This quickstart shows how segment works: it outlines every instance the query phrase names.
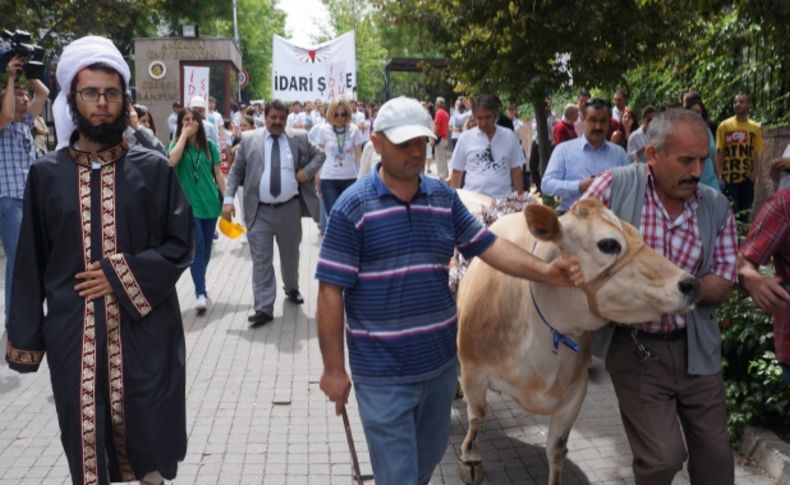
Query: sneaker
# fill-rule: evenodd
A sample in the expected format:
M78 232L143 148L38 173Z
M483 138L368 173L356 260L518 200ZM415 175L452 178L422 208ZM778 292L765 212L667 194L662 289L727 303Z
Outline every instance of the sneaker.
M206 311L207 309L207 299L206 295L199 295L196 300L196 305L195 307L198 312L198 313L202 313Z

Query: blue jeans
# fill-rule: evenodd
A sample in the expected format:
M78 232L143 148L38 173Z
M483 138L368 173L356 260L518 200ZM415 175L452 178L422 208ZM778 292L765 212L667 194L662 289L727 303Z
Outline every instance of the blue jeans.
M354 384L361 419L368 444L376 485L398 485L427 484L443 456L448 443L451 420L451 408L458 384L457 365L453 365L436 378L418 383L394 385L378 385Z
M195 218L195 249L194 258L190 268L191 275L195 286L196 296L207 295L206 288L206 276L207 268L211 255L213 240L213 236L217 222L217 218L207 219Z
M23 204L22 199L7 197L0 197L0 237L6 257L4 308L5 310L6 329L8 324L8 313L10 308L11 286L13 278L15 260L21 224Z
M336 180L332 179L328 180L322 179L320 181L320 186L322 198L327 216L330 216L333 207L336 201L344 191L356 181L356 179L340 179Z

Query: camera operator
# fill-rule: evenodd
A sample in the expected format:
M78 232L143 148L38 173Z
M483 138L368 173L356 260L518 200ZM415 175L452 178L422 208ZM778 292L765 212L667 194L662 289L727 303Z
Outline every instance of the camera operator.
M34 91L34 98L30 99L27 85L18 81L24 61L21 57L15 56L8 63L6 69L7 81L0 105L0 237L6 256L5 289L5 312L7 316L10 303L11 284L22 215L22 202L26 179L30 166L37 156L32 131L35 117L39 117L50 90L38 79L28 79L27 83Z

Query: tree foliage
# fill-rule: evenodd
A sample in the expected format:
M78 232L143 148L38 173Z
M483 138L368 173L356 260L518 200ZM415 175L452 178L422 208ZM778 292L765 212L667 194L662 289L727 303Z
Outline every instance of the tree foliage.
M132 39L140 32L147 32L153 30L158 22L157 8L162 0L137 0L133 2L122 0L44 0L37 1L16 0L0 0L0 10L1 14L0 27L12 31L18 29L29 31L40 45L48 49L49 59L66 44L75 38L90 34L101 35L113 39L121 52L125 55L129 54L132 48Z
M384 84L383 70L386 60L387 52L383 45L383 41L375 20L377 15L369 1L323 0L329 12L329 24L323 27L320 37L315 41L320 42L329 40L352 30L355 30L357 71L356 75L357 85L357 98L364 101L375 99L383 90Z
M746 2L743 7L724 6L707 15L697 17L685 26L682 34L689 48L674 50L652 61L630 70L626 76L632 104L639 108L647 104L666 103L678 104L683 93L691 89L699 91L704 99L712 120L719 120L731 115L731 102L734 94L743 91L752 96L752 115L755 119L775 122L790 121L790 94L785 87L790 84L790 64L786 61L790 55L790 3L785 2L783 11L780 3L769 1L762 2ZM775 4L776 16L768 18L764 13L769 4Z
M385 9L394 21L415 23L430 31L442 54L450 63L448 74L459 91L473 93L483 91L491 92L516 102L528 101L535 107L541 147L548 147L548 136L545 126L545 113L540 108L546 96L556 90L573 85L589 87L611 87L619 84L627 70L660 55L678 44L677 32L687 21L688 13L674 7L673 2L647 2L620 0L575 1L545 0L387 0ZM545 167L548 154L544 151L540 156Z
M53 60L66 44L76 38L89 34L100 35L110 38L131 63L134 37L180 36L180 25L185 24L198 24L202 36L233 37L233 17L231 0L38 0L0 0L0 9L3 13L0 28L28 30L47 51L47 60ZM249 93L253 97L268 96L271 90L271 35L284 33L285 13L275 7L274 0L238 0L238 15L243 65L250 75Z

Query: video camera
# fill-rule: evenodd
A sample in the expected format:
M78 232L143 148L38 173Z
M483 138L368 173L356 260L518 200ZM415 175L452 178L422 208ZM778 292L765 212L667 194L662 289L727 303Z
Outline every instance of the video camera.
M44 74L44 62L43 64L45 49L32 43L32 37L27 31L17 30L12 33L4 29L0 33L0 72L5 72L8 64L15 56L19 56L23 58L23 70L26 78L31 79L41 79Z

